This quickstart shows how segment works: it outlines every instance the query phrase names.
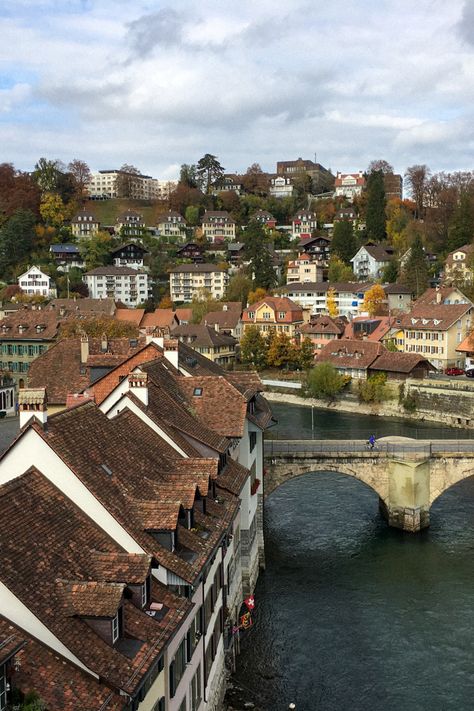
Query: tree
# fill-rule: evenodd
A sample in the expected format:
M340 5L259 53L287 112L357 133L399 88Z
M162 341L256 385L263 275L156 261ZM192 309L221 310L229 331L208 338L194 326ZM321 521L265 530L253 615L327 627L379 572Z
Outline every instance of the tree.
M267 353L267 366L276 368L293 366L294 367L299 364L299 355L298 351L287 334L285 333L275 333L274 337L270 341Z
M33 177L42 192L58 192L62 163L58 160L48 160L45 158L40 158L35 166L33 173Z
M268 290L275 286L277 282L277 278L273 266L273 258L269 251L270 243L267 235L261 223L251 220L248 224L243 236L245 247L245 255L249 262L249 271L252 277L254 287L261 287Z
M425 291L429 283L428 274L428 267L420 235L417 234L410 248L410 253L404 267L401 277L401 282L410 288L417 298Z
M353 230L352 222L345 220L341 221L337 221L334 226L333 235L331 243L331 253L339 257L345 264L349 265L351 259L357 251L356 241Z
M19 209L26 209L31 211L34 215L39 215L39 211L40 191L36 183L29 174L20 172L15 170L12 164L4 163L0 165L0 226L5 222Z
M393 174L394 170L392 165L383 159L378 159L370 162L367 171L369 175L373 172L377 172L378 171L385 175L389 174Z
M335 255L332 255L329 260L328 277L328 281L332 283L337 282L351 282L355 280L354 274L350 266L345 265L339 257Z
M210 195L213 185L217 182L224 176L224 169L221 165L216 156L207 153L198 161L196 171L197 178L203 192Z
M240 343L240 356L242 363L252 364L258 371L266 367L268 346L267 339L263 337L258 327L251 325L246 328Z
M104 334L109 338L114 338L127 337L132 338L138 336L138 329L134 324L124 321L119 321L111 317L104 316L94 317L78 320L78 319L63 321L61 325L60 332L60 337L73 337L85 334L91 337L100 337Z
M165 294L161 299L158 305L159 310L160 309L168 309L173 308L173 303L169 295Z
M192 324L200 324L207 313L218 310L223 306L219 302L211 296L210 292L204 290L193 297L191 305L192 311Z
M196 165L188 164L182 164L180 170L179 183L191 188L198 188L198 182L197 169Z
M185 214L186 210L189 206L197 207L199 208L203 203L204 197L202 193L199 189L190 187L183 183L178 183L177 187L170 195L169 201L170 209L177 211L181 214Z
M188 205L185 210L185 218L188 225L195 226L199 225L199 217L200 213L199 206L193 205Z
M420 165L414 165L407 168L405 175L405 179L411 194L411 196L416 205L416 215L417 219L422 219L424 216L425 197L427 188L427 184L430 174L429 168L424 164Z
M262 301L266 297L267 291L263 288L259 287L254 290L250 290L248 293L248 301L249 305Z
M471 243L474 237L474 202L473 197L465 190L461 195L450 226L448 234L448 241L447 248L452 251L467 244Z
M41 199L40 208L40 213L46 225L58 228L62 226L66 218L67 214L66 208L62 199L59 194L51 192L44 192Z
M11 274L11 270L23 260L31 254L32 247L35 234L34 228L36 220L34 214L29 210L18 209L3 226L0 230L0 273L4 278L6 274Z
M327 362L321 362L308 372L306 384L307 393L312 397L319 398L327 398L332 399L342 390L346 383L346 379L342 375L338 373L335 367L331 364Z
M107 232L99 231L80 243L79 248L81 255L85 261L86 269L89 270L102 266L108 263L110 259L110 250L112 246L112 236Z
M87 196L87 188L91 179L91 172L89 166L84 161L77 159L73 159L68 165L68 171L73 176L76 186L77 199L81 199Z
M243 307L245 307L247 303L252 284L249 278L243 271L239 271L230 278L226 289L225 296L225 301L240 301Z
M140 171L135 166L127 164L123 164L119 170L116 178L115 187L118 197L125 198L133 198L137 192L140 180L139 181Z
M266 174L262 170L261 166L257 163L254 163L246 169L246 173L242 176L241 181L245 190L250 193L266 193L268 188L268 179Z
M367 196L366 219L366 233L368 238L380 242L384 240L386 236L386 217L385 213L386 205L383 171L375 171L369 174L367 182Z
M376 284L365 292L363 305L362 307L364 311L367 311L370 317L377 315L379 315L383 304L386 300L386 296L383 288L380 284Z
M314 363L314 348L313 344L309 338L305 337L302 342L299 351L299 364L301 368L306 370L311 367Z
M339 315L338 308L336 301L334 288L329 288L327 292L326 303L327 310L330 317L333 318L337 317Z
M398 264L396 260L392 259L384 269L382 275L382 279L383 283L396 283L398 276Z
M389 399L389 393L386 385L387 379L386 373L378 373L367 378L367 381L359 381L358 386L358 391L359 399L363 402L372 402L379 403Z

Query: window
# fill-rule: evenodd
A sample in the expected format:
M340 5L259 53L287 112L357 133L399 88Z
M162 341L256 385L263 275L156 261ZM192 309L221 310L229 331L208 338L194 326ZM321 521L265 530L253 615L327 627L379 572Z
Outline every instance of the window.
M186 637L184 637L179 646L171 663L169 668L170 686L170 694L172 698L175 694L177 688L185 670L187 659L187 644Z
M198 387L196 387L195 389L194 387L193 395L196 396L201 396L202 394L202 388Z
M256 445L257 441L257 432L251 432L249 433L250 447L250 451L251 453L254 449Z
M121 617L122 612L120 607L112 621L112 645L119 639L121 631L122 622Z
M141 587L141 605L143 609L146 605L148 600L148 596L147 583L145 582Z
M189 694L190 700L190 711L197 711L201 701L201 665L199 664L195 674L190 684Z

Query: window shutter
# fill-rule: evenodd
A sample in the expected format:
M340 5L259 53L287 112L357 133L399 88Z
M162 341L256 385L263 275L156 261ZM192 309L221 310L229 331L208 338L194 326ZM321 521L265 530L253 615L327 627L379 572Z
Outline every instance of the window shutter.
M175 660L173 660L170 665L169 670L169 677L170 693L170 697L174 697L174 696L176 692L176 685L175 681L176 677L175 672Z

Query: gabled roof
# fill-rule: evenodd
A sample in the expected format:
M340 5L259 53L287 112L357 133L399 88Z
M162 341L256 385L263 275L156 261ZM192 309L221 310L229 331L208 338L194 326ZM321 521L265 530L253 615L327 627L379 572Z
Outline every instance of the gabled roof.
M210 347L215 348L224 346L231 347L236 345L237 341L233 336L218 333L215 329L210 326L202 324L186 324L180 325L173 329L173 336L186 340L195 347Z
M344 332L345 323L344 325L336 319L334 319L329 316L321 315L314 319L310 322L300 327L300 333L304 335L315 334L333 334L339 336Z
M328 342L321 350L318 355L318 362L330 362L337 368L345 368L363 370L367 369L385 349L381 344L377 342L355 340L337 339Z
M143 274L148 273L143 270L130 268L131 267L109 265L95 268L85 273L85 276L131 276Z
M375 261L380 262L389 262L393 255L385 250L382 246L378 245L363 245L358 251L350 261L353 262L360 253L364 251L368 253Z
M59 321L58 314L47 310L34 310L22 309L8 316L0 322L0 340L30 340L51 341L58 335Z
M343 339L356 339L359 334L370 341L381 341L384 336L388 333L395 324L394 319L387 316L375 316L371 318L362 316L360 317L355 317L347 323L344 332Z
M209 312L203 316L201 323L212 328L216 325L221 329L235 329L241 319L241 315L240 311L229 310L225 311L213 311Z
M209 428L225 437L231 438L243 436L247 407L247 401L240 392L223 377L215 376L195 377L181 378L179 382L180 389L186 394L188 401L196 412L199 419L206 423Z
M297 304L287 297L267 296L243 310L242 319L243 322L251 323L255 320L249 316L249 313L256 313L258 309L265 305L274 311L276 321L280 323L291 323L303 321L302 307ZM285 315L280 317L280 313Z
M413 353L393 352L387 350L377 357L375 361L370 366L371 370L408 374L417 367L421 366L425 366L428 370L435 371L436 369L426 358L421 355Z
M141 322L141 328L173 328L179 324L179 321L173 309L156 308L154 312L149 313L145 313Z
M138 251L142 252L143 255L150 252L140 243L129 241L111 250L110 253L112 256L120 252L126 248L132 246Z
M425 330L446 331L474 306L470 303L464 304L428 304L424 303L420 304L417 302L409 313L401 315L399 319L397 317L397 325L409 330Z
M137 328L141 326L143 318L145 314L145 309L139 309L117 308L115 314L115 318L119 321L127 322L132 323L137 326Z

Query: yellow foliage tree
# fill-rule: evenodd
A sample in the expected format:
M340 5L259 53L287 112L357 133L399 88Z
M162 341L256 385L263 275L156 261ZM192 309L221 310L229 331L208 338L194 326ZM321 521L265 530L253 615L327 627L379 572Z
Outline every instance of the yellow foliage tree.
M67 213L66 207L61 197L57 193L45 192L41 198L40 211L41 216L46 224L56 227L61 227L66 219Z
M335 290L332 288L330 288L327 293L326 303L329 316L333 318L337 317L339 314L335 296Z
M376 284L365 293L364 301L362 307L363 310L368 312L369 316L373 317L374 316L380 314L383 302L387 299L383 288L380 284Z
M263 300L267 293L265 289L260 287L259 287L254 290L249 291L248 297L248 301L249 305L251 305L260 301Z

